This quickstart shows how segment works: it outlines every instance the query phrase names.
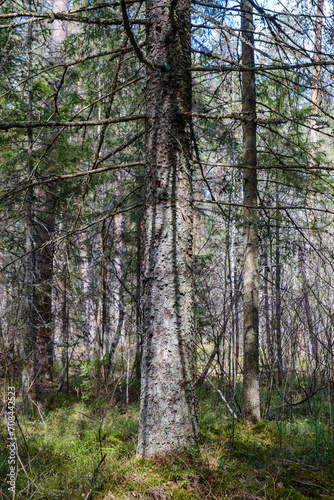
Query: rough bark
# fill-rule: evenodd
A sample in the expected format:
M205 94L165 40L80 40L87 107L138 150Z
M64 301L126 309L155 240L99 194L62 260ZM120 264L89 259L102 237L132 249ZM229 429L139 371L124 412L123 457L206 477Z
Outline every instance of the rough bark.
M52 289L53 263L53 245L44 245L51 240L55 225L51 193L43 190L38 190L38 201L35 202L34 241L35 245L42 248L35 252L35 277L36 291L34 295L34 305L36 313L36 340L38 351L38 374L51 381L53 369L53 328L52 299L51 295Z
M258 306L258 259L257 196L257 172L256 167L257 163L256 144L256 104L255 71L243 71L242 76L242 113L250 119L243 124L243 185L244 203L248 208L244 208L244 256L245 260L244 267L244 367L242 405L242 414L245 420L250 423L255 423L260 420L259 377ZM243 40L242 45L242 62L244 66L254 67L254 32L252 8L251 0L243 0L241 4L241 24Z
M22 371L22 392L24 407L26 411L28 407L28 394L32 384L35 379L36 367L35 345L36 343L36 326L34 302L35 289L34 286L35 253L33 250L34 245L33 230L33 188L28 188L25 201L26 243L26 248L27 256L25 260L25 281L24 294L25 298L24 317L24 321L26 325L23 342L24 356ZM33 146L33 132L30 127L27 132L28 144L27 152L28 158L27 167L28 175L30 175L33 169L33 162L32 158ZM27 42L28 52L28 74L31 75L32 61L32 37L33 39L32 24L28 29L28 38ZM28 105L28 117L31 121L33 110L33 99L32 80L29 81Z
M36 316L36 339L38 350L38 374L52 381L53 371L53 355L54 351L53 330L52 297L53 257L53 245L47 244L51 240L55 229L54 202L52 190L45 188L37 188L36 193L34 238L36 246L40 248L35 254L36 282L35 304ZM65 21L55 20L52 24L51 32L50 55L53 62L62 63L64 59L62 46L67 34L67 24ZM68 9L68 5L67 0L53 0L53 12L60 12Z
M147 40L147 57L155 66L147 68L146 97L147 119L146 142L146 167L143 284L143 346L142 357L140 417L137 455L142 456L164 454L192 446L197 442L198 429L194 376L192 253L192 189L190 159L190 121L191 99L191 76L185 69L190 66L190 9L189 0L147 0L146 6L148 23Z

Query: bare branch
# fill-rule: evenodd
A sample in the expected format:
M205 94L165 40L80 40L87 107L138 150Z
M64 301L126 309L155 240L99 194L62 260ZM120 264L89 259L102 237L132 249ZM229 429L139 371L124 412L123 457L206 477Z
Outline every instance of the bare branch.
M8 131L9 129L18 128L24 128L22 129L31 128L46 127L50 128L61 127L74 127L104 125L104 124L121 123L133 121L143 119L147 119L145 114L140 115L124 116L125 117L103 119L101 120L92 120L84 121L84 120L75 122L69 121L42 121L20 122L4 123L0 123L0 130Z

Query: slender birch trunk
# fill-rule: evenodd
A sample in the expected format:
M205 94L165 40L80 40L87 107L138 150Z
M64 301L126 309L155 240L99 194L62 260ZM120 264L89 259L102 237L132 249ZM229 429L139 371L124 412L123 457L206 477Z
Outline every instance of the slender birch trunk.
M79 234L80 249L81 269L81 274L83 294L84 302L85 302L84 309L84 333L86 352L86 361L90 361L91 355L91 344L93 336L91 331L93 327L93 324L91 320L91 317L93 313L93 307L91 293L91 278L90 273L89 258L88 247L86 239L86 233Z
M258 256L257 173L256 128L256 104L255 75L254 71L242 71L242 109L244 116L248 120L243 123L243 175L244 211L244 256L245 260L244 267L244 366L242 408L242 415L248 423L254 423L260 421L259 374L258 303ZM244 66L254 67L254 31L252 5L251 0L242 0L241 6L242 50L242 62Z
M191 75L185 69L190 66L190 0L147 0L146 4L148 24L147 33L147 56L155 67L147 67L146 94L147 124L146 133L146 159L145 212L143 279L143 348L139 432L137 454L143 456L167 453L194 445L197 441L198 431L194 374L192 251L192 175L190 163L190 118L188 114L191 110Z

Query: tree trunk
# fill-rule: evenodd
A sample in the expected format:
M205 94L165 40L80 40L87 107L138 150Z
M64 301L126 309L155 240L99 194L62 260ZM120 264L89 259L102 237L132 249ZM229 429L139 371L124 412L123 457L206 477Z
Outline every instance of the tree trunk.
M242 415L248 423L257 423L260 419L259 379L258 381L259 369L258 314L258 258L257 197L256 118L256 105L255 76L254 71L243 71L242 76L242 110L244 115L248 120L243 123L243 181L244 203L247 207L244 208L244 254L245 258L244 271L244 366L242 408ZM251 0L243 0L241 4L241 24L243 40L242 45L242 62L244 66L254 67L254 32L252 8Z
M115 274L114 281L114 293L116 297L116 302L117 326L115 330L113 341L108 352L107 376L112 371L112 367L117 347L124 332L125 306L126 308L125 299L125 293L124 286L126 278L126 258L127 248L124 239L126 231L125 221L125 217L119 214L114 221L115 224L114 229L114 242L117 252L114 262L114 270Z
M323 10L324 4L324 0L318 0L315 27L315 35L314 54L313 61L314 65L312 73L312 87L311 91L312 111L310 122L309 140L310 144L310 153L309 168L312 169L316 163L316 153L318 138L318 128L317 126L318 122L319 110L318 108L320 100L320 81L321 65L319 64L321 56L322 40Z
M90 361L91 355L91 344L93 336L91 331L93 328L93 323L91 320L91 316L93 316L93 309L91 289L91 275L89 261L89 255L88 246L85 233L81 233L79 236L80 248L81 272L82 288L83 292L84 306L84 334L86 350L86 361Z
M58 391L62 390L65 381L66 379L66 389L69 393L68 367L69 339L69 322L68 299L67 289L68 283L68 246L66 241L63 250L63 262L62 273L63 287L62 292L61 315L61 369L60 373Z
M52 292L53 260L53 245L50 244L46 245L52 238L55 228L54 205L54 197L51 189L47 188L38 188L36 192L35 214L34 235L35 245L38 249L35 253L36 279L35 307L36 313L36 339L38 351L38 374L52 381L53 371L53 356L54 346L53 337ZM54 63L63 62L64 58L62 46L67 34L67 22L54 19L51 30L50 57ZM66 11L68 7L67 0L54 0L53 5L53 12ZM54 85L57 86L57 80Z
M143 287L143 352L141 378L141 393L139 431L137 454L143 456L167 453L195 445L198 434L197 410L194 379L193 299L192 266L192 175L190 163L190 146L191 76L185 69L190 66L190 0L147 0L146 6L148 23L147 40L147 58L153 62L154 68L147 68L146 98L147 119L146 142L145 219L144 238Z
M283 372L282 344L281 317L282 308L281 305L281 269L280 246L280 210L277 210L276 233L276 250L275 255L276 273L275 278L276 306L276 332L277 354L277 366L278 382L279 386L282 386L284 373ZM279 206L279 197L277 193L277 206Z
M35 378L36 370L36 358L35 354L36 334L36 324L34 302L35 289L34 286L35 280L34 276L35 262L35 253L33 250L34 245L33 230L33 188L29 187L27 191L25 202L26 238L26 248L27 256L25 262L25 297L24 320L26 327L23 342L24 358L22 370L22 394L25 411L28 407L28 393ZM33 168L33 161L32 157L33 147L33 131L29 127L27 132L28 138L28 146L27 150L28 160L27 165L28 175L31 175ZM33 36L32 29L32 24L30 24L28 30L28 38L27 42L28 52L28 75L30 76L32 72L32 40ZM29 80L28 104L28 118L31 122L33 113L33 98L32 79Z
M323 14L324 0L318 0L317 5L317 9L315 25L315 36L312 78L311 98L312 106L312 113L310 121L309 141L310 145L309 158L309 168L310 172L314 172L314 168L316 165L316 157L318 137L318 125L319 111L318 107L320 102L320 80L321 66L319 63L321 58L322 38ZM315 332L315 321L313 320L309 294L310 283L312 282L311 273L312 266L311 257L312 247L314 238L313 229L315 218L313 209L316 199L315 193L311 191L308 195L309 235L309 242L305 245L306 249L301 249L301 264L303 279L304 298L307 321L315 362L318 363L318 351L317 338Z
M53 331L52 296L53 256L53 245L42 246L51 240L55 225L53 208L53 198L50 192L42 190L38 190L38 202L35 203L35 211L34 238L36 247L40 249L35 252L35 275L36 291L34 295L35 300L36 320L36 339L38 351L38 371L39 375L44 377L48 380L52 380L53 368Z
M269 279L269 271L268 252L269 251L265 250L264 257L264 310L265 320L266 340L268 355L269 367L271 371L274 360L273 349L273 342L271 329L270 312L270 308L269 285L268 287Z

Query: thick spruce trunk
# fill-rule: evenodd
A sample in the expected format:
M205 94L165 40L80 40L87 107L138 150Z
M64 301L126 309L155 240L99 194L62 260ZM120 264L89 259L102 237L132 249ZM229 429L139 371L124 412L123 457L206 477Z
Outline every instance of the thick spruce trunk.
M54 350L53 327L52 300L53 256L53 245L46 245L52 238L55 228L54 203L54 197L51 189L45 188L38 188L36 192L35 217L35 246L40 249L36 251L35 263L36 267L36 289L35 298L36 320L36 340L38 351L38 375L52 381L53 373L53 358ZM53 62L63 62L64 58L63 51L63 44L66 38L67 32L67 23L63 21L54 20L51 29L50 52L50 57ZM54 13L67 10L67 0L54 0L52 5ZM53 162L51 159L51 167Z
M23 340L24 358L22 369L22 389L23 407L25 411L28 409L28 394L33 383L35 372L35 357L34 346L36 342L35 333L35 328L34 287L35 254L33 250L34 245L33 238L33 188L28 188L25 201L26 245L25 249L27 254L25 261L25 302L23 316L26 327ZM27 154L28 156L27 169L29 176L33 169L33 162L32 158L33 146L33 132L31 128L28 128L28 143ZM28 47L28 75L31 76L32 70L32 41L33 37L32 24L30 24L28 30L27 49ZM33 111L33 98L32 79L29 80L28 104L28 118L32 121ZM31 7L29 2L29 8Z
M52 197L51 193L39 189L37 193L38 199L35 204L35 222L34 227L35 231L34 238L36 247L40 249L35 252L35 277L36 291L34 296L36 315L36 342L38 351L37 356L37 363L38 377L41 376L52 381L53 369L53 354L54 350L53 333L52 295L53 259L53 245L42 246L50 241L54 232L54 217Z
M244 211L244 343L244 366L242 404L242 415L248 423L255 423L260 420L260 405L258 377L259 373L258 302L258 229L257 224L258 220L257 207L257 181L256 122L256 104L255 75L254 71L242 71L242 110L246 120L243 125L243 175ZM242 61L244 66L254 67L254 32L252 8L252 2L248 0L242 0L241 5L242 51Z
M148 25L147 40L147 58L153 62L154 68L147 68L146 96L147 122L146 139L146 178L143 279L143 341L139 433L137 455L144 456L167 453L194 445L197 440L198 428L194 379L193 304L192 267L192 188L190 160L190 119L191 101L191 80L186 68L190 66L190 0L146 0Z

